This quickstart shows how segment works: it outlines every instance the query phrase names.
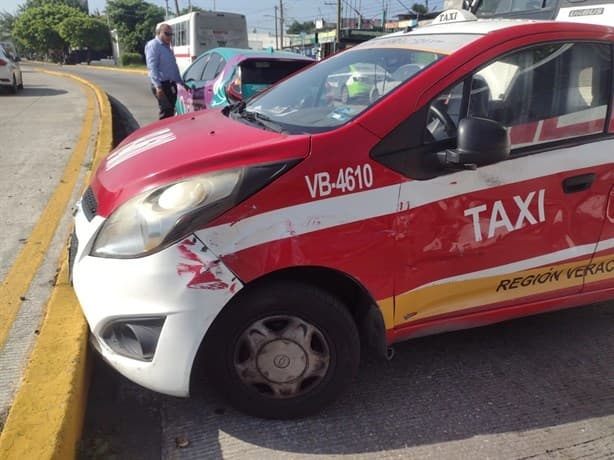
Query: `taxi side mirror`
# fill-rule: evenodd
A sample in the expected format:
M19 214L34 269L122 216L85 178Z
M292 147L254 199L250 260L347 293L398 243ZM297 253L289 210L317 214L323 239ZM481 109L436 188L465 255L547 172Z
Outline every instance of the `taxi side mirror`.
M459 123L457 134L457 148L438 153L439 162L449 168L472 169L485 165L505 160L509 158L511 147L509 133L503 125L491 119L472 117L462 119Z

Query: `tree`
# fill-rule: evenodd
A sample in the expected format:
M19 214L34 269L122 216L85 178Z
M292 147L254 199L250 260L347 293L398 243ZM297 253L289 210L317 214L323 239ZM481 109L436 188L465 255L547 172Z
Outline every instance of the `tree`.
M93 50L100 51L110 48L110 37L107 25L101 21L97 19L89 17L69 17L62 21L58 26L58 31L61 38L66 41L71 48L85 48Z
M165 9L141 0L109 0L105 11L109 18L112 28L117 29L121 47L124 52L137 52L143 55L146 42L154 37L156 24L163 21L165 16Z
M68 18L76 17L87 18L87 16L82 10L72 7L60 2L47 2L39 6L27 7L19 14L14 23L13 34L17 39L29 49L43 55L51 54L57 59L67 52L68 43L59 35L58 27L61 22Z
M48 4L61 4L69 6L78 9L82 11L86 14L88 14L88 10L85 3L82 3L78 0L26 0L24 4L20 5L19 11L22 12L30 8L39 7Z
M419 15L423 15L428 13L428 10L426 6L422 4L416 3L412 6L411 10Z
M3 41L12 40L12 31L14 24L15 18L16 17L5 11L1 11L0 14L0 40Z
M306 21L300 24L298 21L294 20L292 24L288 27L287 32L289 34L299 34L302 32L308 33L312 33L315 29L315 23L312 21Z

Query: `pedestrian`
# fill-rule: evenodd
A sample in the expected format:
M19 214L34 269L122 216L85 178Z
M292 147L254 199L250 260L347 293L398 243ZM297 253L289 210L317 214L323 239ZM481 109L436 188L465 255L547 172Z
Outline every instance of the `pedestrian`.
M175 57L170 45L173 35L172 27L164 22L156 27L156 36L145 45L145 54L148 72L152 84L151 89L158 102L159 110L159 118L162 119L175 115L175 105L177 98L177 83L185 86L177 65Z

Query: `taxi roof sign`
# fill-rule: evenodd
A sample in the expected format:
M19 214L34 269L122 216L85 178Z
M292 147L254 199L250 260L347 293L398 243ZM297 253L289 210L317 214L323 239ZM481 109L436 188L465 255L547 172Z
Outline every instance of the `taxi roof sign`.
M433 25L457 22L473 21L478 20L476 16L470 12L466 10L452 9L448 9L439 14L432 22Z

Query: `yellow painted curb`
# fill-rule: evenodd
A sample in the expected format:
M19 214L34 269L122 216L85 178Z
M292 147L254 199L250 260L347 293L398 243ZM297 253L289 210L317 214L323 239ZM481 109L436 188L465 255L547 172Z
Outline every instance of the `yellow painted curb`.
M87 349L88 326L82 315L79 304L68 281L67 264L64 262L56 285L47 306L47 314L23 380L14 400L5 426L0 436L0 459L70 459L76 457L78 443L81 436L87 398L87 376L89 372Z
M82 430L87 398L89 369L87 349L88 327L69 281L66 257L63 257L57 281L46 308L46 315L24 376L0 436L0 459L7 460L35 459L39 460L54 459L62 460L75 458ZM100 110L99 130L94 155L93 169L112 148L112 124L110 103L106 95L95 85L83 79L64 73L45 71L44 72L72 78L88 86L95 92Z
M95 65L91 65L86 67L89 69L99 69L113 71L127 72L132 73L136 73L144 75L148 75L148 71L145 69L135 69L119 67L101 66Z

